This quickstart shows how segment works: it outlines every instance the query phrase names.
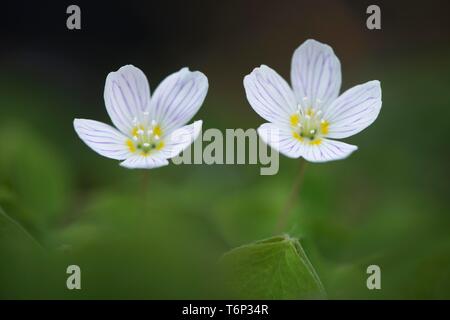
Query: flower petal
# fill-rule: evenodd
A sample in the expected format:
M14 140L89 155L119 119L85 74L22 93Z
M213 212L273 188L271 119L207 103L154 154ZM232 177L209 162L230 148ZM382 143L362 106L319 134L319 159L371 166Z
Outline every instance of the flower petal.
M114 128L106 124L94 120L78 119L74 119L74 128L80 138L93 150L101 155L112 159L121 160L128 158L132 154L129 149L126 143L127 137Z
M375 121L380 111L382 103L381 96L381 89L379 81L369 81L367 83L353 87L345 92L331 104L324 114L324 118L329 122L329 131L327 136L331 138L343 138L351 136L363 130Z
M267 144L277 151L288 157L293 158L300 158L302 151L302 145L300 141L296 140L293 136L292 132L288 129L284 127L281 128L274 124L270 123L265 123L258 128L258 133L263 142Z
M343 159L349 156L353 151L357 150L357 146L352 145L348 144L338 141L326 139L322 139L319 144L312 144L306 143L302 144L302 155L307 161L314 162L326 162L330 161Z
M146 110L149 106L150 94L149 84L145 75L141 70L131 65L127 65L120 68L118 71L109 73L106 79L104 95L104 98L107 111L114 125L125 134L129 135L133 127L133 120L142 117L142 112Z
M298 100L304 108L313 107L319 107L324 108L338 96L341 84L341 69L340 62L331 47L315 40L309 39L296 49L293 55L291 70L291 80L293 88Z
M255 68L251 73L244 78L244 85L248 101L254 110L267 121L283 126L289 126L289 118L297 109L297 102L293 92L285 80L272 69L262 64L259 68Z
M163 157L167 159L173 158L178 155L183 151L196 140L201 131L202 125L202 121L200 120L188 125L184 126L174 131L165 139L164 143L164 147L160 150L159 154Z
M168 165L169 163L166 159L156 156L154 156L134 155L119 164L122 166L131 169L151 169L160 167Z
M198 71L191 72L188 68L184 68L179 71L170 75L162 81L155 91L153 98L151 100L151 109L150 107L151 118L162 125L165 134L169 134L174 130L186 124L197 112L201 106L206 96L208 89L208 79L204 74Z

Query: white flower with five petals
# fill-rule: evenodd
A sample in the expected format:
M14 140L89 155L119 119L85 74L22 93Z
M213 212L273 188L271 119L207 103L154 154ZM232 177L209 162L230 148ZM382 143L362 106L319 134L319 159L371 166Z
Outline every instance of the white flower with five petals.
M108 75L106 80L104 96L107 112L117 129L98 121L82 119L74 119L74 126L75 130L81 139L92 149L101 155L112 159L121 160L121 167L149 169L168 165L168 159L175 157L190 145L198 136L201 131L202 121L196 121L189 125L185 125L197 112L201 106L206 96L208 88L208 79L203 73L197 71L191 72L188 68L184 68L163 80L151 97L149 85L145 74L139 69L131 65L127 65Z
M262 117L269 122L262 125L258 128L258 134L263 141L279 152L291 158L303 158L311 162L325 162L345 158L358 148L356 146L334 140L349 137L363 130L375 121L381 109L381 90L379 81L372 81L353 87L339 96L339 92L341 85L341 65L331 47L314 40L307 40L295 51L292 59L291 74L292 89L283 78L272 69L264 65L254 70L244 78L244 85L248 101L254 110Z

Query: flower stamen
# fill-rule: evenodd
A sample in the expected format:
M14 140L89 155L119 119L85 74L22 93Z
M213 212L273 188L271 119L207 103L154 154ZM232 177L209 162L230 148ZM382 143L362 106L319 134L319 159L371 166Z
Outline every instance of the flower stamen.
M148 117L149 113L144 111L144 120L140 123L133 121L134 125L133 129L131 131L131 139L128 139L126 143L131 153L139 152L144 156L148 156L152 151L156 150L160 150L164 144L161 138L163 132L160 126L155 120L152 120L149 125Z
M293 137L302 142L306 140L309 144L314 145L320 144L321 140L328 132L328 128L329 124L325 119L321 117L322 113L322 110L316 110L312 108L307 108L305 109L298 105L298 109L295 113L291 115L290 120L291 128ZM307 100L306 96L303 100Z

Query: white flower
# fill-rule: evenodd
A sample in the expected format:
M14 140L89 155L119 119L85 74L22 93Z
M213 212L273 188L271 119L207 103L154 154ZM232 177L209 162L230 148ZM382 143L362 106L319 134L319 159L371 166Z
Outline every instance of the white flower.
M345 158L358 148L356 146L333 140L349 137L361 131L374 122L380 111L382 103L381 98L381 90L379 81L372 81L353 87L339 96L339 92L341 84L341 69L340 64L331 47L314 40L306 40L294 53L292 60L291 76L292 88L274 70L264 65L255 69L243 79L248 101L256 112L262 117L269 122L262 125L257 129L262 140L281 153L292 158L302 157L311 162L323 162Z
M189 125L185 125L196 113L202 105L208 89L208 81L206 76L199 71L191 72L187 67L167 77L156 89L151 98L149 85L145 74L139 69L131 65L125 65L115 72L111 72L107 77L105 86L104 97L107 111L116 129L106 124L94 120L74 119L74 127L78 135L88 146L101 155L112 159L123 160L120 164L128 168L155 168L167 165L169 159L178 155L196 139L201 131L202 121L197 121Z

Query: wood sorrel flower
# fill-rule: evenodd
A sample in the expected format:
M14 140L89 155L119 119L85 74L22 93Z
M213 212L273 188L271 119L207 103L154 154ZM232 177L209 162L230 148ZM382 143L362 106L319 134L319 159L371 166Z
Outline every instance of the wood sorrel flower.
M346 158L358 147L334 140L349 137L363 130L375 121L382 107L380 81L372 81L353 87L338 97L341 84L341 69L340 64L331 47L314 40L307 40L295 51L292 59L291 76L292 88L272 69L264 65L255 69L244 78L244 85L249 103L258 114L271 123L265 123L258 128L258 132L262 140L281 153L292 158L298 158L302 157L311 162L324 162Z
M168 159L175 157L190 145L197 137L201 131L202 121L197 121L189 125L185 125L196 113L202 105L208 89L208 81L206 76L198 71L191 72L188 68L184 68L163 80L151 98L148 81L144 73L139 69L131 65L125 65L115 72L111 72L107 77L105 86L104 97L107 111L116 129L106 124L94 120L74 119L74 128L81 139L92 149L101 155L112 159L123 160L120 165L129 168L138 168L147 169L160 167L168 164Z

